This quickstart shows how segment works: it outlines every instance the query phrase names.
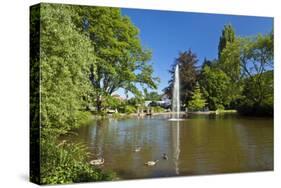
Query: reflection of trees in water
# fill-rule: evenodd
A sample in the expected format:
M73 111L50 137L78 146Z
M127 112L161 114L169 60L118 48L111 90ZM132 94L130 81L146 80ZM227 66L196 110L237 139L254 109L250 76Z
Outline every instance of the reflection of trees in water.
M238 137L237 140L240 147L241 153L240 160L240 164L243 160L243 166L246 166L248 170L273 170L273 127L262 120L257 121L252 121L242 122L242 124L237 124L234 129Z
M102 168L119 172L126 177L155 177L160 175L191 174L198 174L260 170L265 170L272 169L273 161L273 131L272 122L257 120L250 120L230 118L224 119L219 118L215 119L209 119L199 118L197 119L190 119L180 122L171 122L152 119L128 120L105 120L95 121L92 126L86 126L79 129L79 140L88 144L90 150L95 157L104 157L106 162ZM159 164L152 168L144 167L144 163L149 160L161 159L162 153L166 153L169 157L169 161L160 161ZM137 145L142 147L140 152L133 152Z

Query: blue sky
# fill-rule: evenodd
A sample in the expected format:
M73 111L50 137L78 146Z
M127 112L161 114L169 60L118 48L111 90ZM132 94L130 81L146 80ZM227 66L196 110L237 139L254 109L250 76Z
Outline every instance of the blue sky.
M141 42L143 46L152 50L152 56L151 63L153 63L154 71L154 75L159 77L161 81L158 90L160 92L166 87L170 78L168 71L180 51L184 51L190 49L197 54L199 61L198 65L200 65L205 58L212 60L212 59L217 58L217 52L219 39L222 30L225 24L230 24L234 27L236 35L241 36L246 36L269 33L273 27L273 19L266 17L240 16L213 14L205 14L184 12L166 11L131 9L122 9L122 14L129 16L134 25L139 28Z

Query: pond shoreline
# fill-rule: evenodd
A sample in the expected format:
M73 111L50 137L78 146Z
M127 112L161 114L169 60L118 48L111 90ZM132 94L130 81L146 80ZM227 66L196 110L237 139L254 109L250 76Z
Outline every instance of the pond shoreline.
M133 113L129 114L123 113L118 113L103 115L92 115L92 118L95 119L99 119L114 118L118 119L119 118L139 118L155 116L162 116L160 115L167 116L172 116L172 114L176 114L173 112L156 112L151 114L141 113L143 114L137 113ZM222 114L236 114L238 113L237 110L217 110L215 111L205 111L187 112L181 112L178 114L183 115L208 115L213 114L217 115Z

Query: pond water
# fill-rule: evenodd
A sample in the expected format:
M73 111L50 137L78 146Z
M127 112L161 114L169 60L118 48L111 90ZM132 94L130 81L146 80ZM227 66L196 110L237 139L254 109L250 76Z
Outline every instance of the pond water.
M93 121L91 125L82 127L77 130L77 134L70 137L73 142L81 142L87 145L91 154L93 159L100 157L104 158L105 162L100 168L116 172L121 179L130 179L159 177L206 174L256 171L273 170L273 119L264 118L242 117L235 115L194 115L182 121L168 121L168 117L162 116L158 116L136 119L115 120L113 119ZM148 161L157 159L160 161L154 166L147 166L143 164ZM161 159L163 152L167 154L168 160ZM141 147L140 152L135 152L136 147Z

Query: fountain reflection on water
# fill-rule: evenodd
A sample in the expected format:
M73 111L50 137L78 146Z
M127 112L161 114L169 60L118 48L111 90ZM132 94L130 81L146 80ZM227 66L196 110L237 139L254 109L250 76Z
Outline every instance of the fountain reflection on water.
M175 122L176 123L175 130L176 128L175 134L176 134L174 138L175 138L174 144L175 142L174 149L174 157L175 171L178 176L179 172L179 166L178 162L179 163L180 147L180 130L179 121Z

